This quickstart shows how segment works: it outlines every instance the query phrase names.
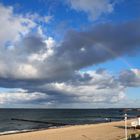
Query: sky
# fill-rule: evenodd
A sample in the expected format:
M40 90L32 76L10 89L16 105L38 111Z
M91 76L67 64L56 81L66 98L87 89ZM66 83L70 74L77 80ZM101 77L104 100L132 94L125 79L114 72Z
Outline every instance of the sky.
M140 0L28 0L0 0L0 84L0 108L115 108L140 107Z

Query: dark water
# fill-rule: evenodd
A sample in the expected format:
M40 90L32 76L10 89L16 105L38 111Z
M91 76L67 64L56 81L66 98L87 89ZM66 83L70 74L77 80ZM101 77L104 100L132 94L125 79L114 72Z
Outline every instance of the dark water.
M0 134L15 132L21 131L25 131L38 129L47 128L51 126L50 124L30 122L22 121L11 120L11 118L15 118L22 119L39 121L50 122L64 123L72 125L77 124L91 124L104 122L112 121L122 120L124 115L124 109L0 109ZM135 117L140 114L140 112L139 112L135 109L136 110L131 110L127 112L129 118L134 117Z

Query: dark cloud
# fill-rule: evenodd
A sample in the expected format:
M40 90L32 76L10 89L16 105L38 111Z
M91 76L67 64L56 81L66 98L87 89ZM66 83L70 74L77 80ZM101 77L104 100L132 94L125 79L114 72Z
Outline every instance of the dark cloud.
M22 54L23 52L27 53L36 53L42 50L46 49L46 45L43 41L43 37L42 39L41 36L37 35L29 35L25 37L24 37L20 43L18 44L16 45L18 45L16 49L20 49Z
M131 70L126 70L121 72L119 78L120 81L122 85L126 86L127 87L140 87L140 70L138 69L133 69Z
M79 71L83 68L93 65L99 64L117 58L121 56L126 55L133 53L137 53L140 48L140 20L135 20L133 21L129 21L125 23L115 24L111 24L113 23L95 25L94 27L89 28L85 31L76 31L74 30L68 31L61 43L54 43L53 40L44 39L43 37L34 35L28 35L23 38L19 41L14 43L12 47L4 47L0 48L0 86L7 88L21 88L27 90L27 92L32 93L38 92L37 97L43 95L41 94L48 95L41 98L37 98L32 101L35 102L44 102L44 100L49 101L52 103L93 102L116 102L124 97L124 88L132 86L140 86L140 81L138 76L139 71L133 70L125 71L120 74L119 79L113 76L102 69L96 71L80 73Z
M72 30L67 32L62 42L58 44L54 44L53 47L50 47L41 36L29 35L25 37L19 42L15 46L13 50L2 50L1 55L1 63L2 63L1 67L5 67L0 69L0 78L4 75L12 77L16 79L42 79L48 81L59 81L61 80L66 81L66 80L74 77L76 72L77 71L88 66L99 64L117 58L121 56L126 55L137 52L140 48L140 27L139 29L140 20L135 20L133 21L129 21L125 23L115 24L108 23L104 24L96 25L90 28L85 31L78 31ZM5 56L6 53L9 56ZM14 74L16 71L16 75Z
M110 23L97 25L85 31L76 31L74 30L68 31L63 40L59 45L57 44L53 49L53 54L51 55L41 63L37 64L38 68L37 68L42 74L43 72L43 77L45 77L50 80L67 80L68 78L72 78L75 73L75 71L77 71L88 66L99 64L119 57L125 55L129 55L137 52L140 48L140 27L139 29L140 20L133 20L135 21L130 21L125 23L117 24L112 24Z
M87 31L80 32L76 31L69 31L66 35L61 45L56 51L56 55L52 57L56 57L57 61L61 63L62 61L66 68L67 67L73 68L74 70L78 70L84 67L105 62L105 61L113 59L118 57L124 55L130 54L130 52L134 52L138 49L140 48L140 27L139 29L140 20L137 20L129 22L115 25L111 24L103 24L95 26ZM65 61L67 62L65 66Z
M73 79L63 82L50 82L33 80L28 81L20 80L22 81L16 80L9 80L9 83L5 78L5 82L4 83L4 79L0 82L5 88L9 88L11 87L24 89L26 91L18 92L17 90L17 93L13 94L14 101L8 98L12 98L12 92L11 95L6 96L6 94L2 96L3 101L4 100L10 100L10 102L24 103L29 104L29 103L34 104L47 104L47 103L51 106L68 104L83 103L90 103L88 104L97 103L115 103L124 99L125 95L125 89L128 87L133 86L140 86L140 70L137 69L129 71L127 70L123 71L119 76L114 76L106 71L107 70L100 69L96 71L83 72L77 76ZM19 97L20 93L24 98L22 99L16 98L16 96Z

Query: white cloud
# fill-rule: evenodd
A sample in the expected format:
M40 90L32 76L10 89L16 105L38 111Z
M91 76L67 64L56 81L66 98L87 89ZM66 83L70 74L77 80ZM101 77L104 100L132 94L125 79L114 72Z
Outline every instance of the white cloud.
M53 38L49 37L42 37L42 30L40 26L38 26L39 34L27 34L17 41L4 48L0 48L0 77L4 78L8 77L16 79L16 74L18 79L28 79L32 78L45 79L49 81L57 80L56 81L67 79L74 76L76 71L86 67L87 66L98 64L115 58L129 53L129 52L137 49L139 45L135 45L140 43L137 36L140 34L138 26L139 24L139 20L134 21L116 25L108 24L97 25L90 30L82 31L76 31L72 30L68 32L64 38L60 43L56 42ZM33 75L29 72L25 73L27 70L27 66L31 68L32 66ZM21 72L20 68L23 68L23 72ZM101 44L100 46L97 44Z
M131 69L131 71L135 74L138 81L140 82L140 70L138 69Z
M77 10L78 11L83 11L88 14L89 18L93 20L97 19L97 18L103 14L110 13L114 10L114 7L115 3L114 3L110 0L68 0L68 1L73 9Z
M0 44L3 45L8 41L12 41L16 40L19 36L21 34L27 34L30 30L32 28L36 26L36 23L25 16L25 17L21 15L14 14L13 9L12 7L6 7L0 4L0 25L1 29L0 34Z
M19 39L21 35L24 36L30 32L32 31L30 30L36 27L37 28L38 26L38 33L43 35L43 32L40 26L41 26L42 23L49 23L52 18L52 16L40 16L40 15L35 13L31 14L28 13L23 15L21 14L14 13L14 10L12 6L5 6L1 4L0 5L0 25L1 29L0 34L0 45L3 46L8 42L10 41L11 42L15 41Z
M35 53L34 53L30 55L29 56L28 58L29 62L38 61L40 61L41 62L45 60L52 55L53 55L54 51L54 46L56 46L56 42L55 41L52 37L49 37L45 40L44 41L46 45L46 50L41 51L43 50L39 51L41 52Z
M89 103L91 104L96 102L97 103L103 102L106 103L114 103L124 99L125 95L125 87L122 85L120 83L117 79L110 74L106 72L99 73L96 71L88 71L90 72L85 72L81 74L88 74L91 79L86 81L79 81L78 83L73 82L53 83L42 86L42 88L45 88L49 90L57 91L58 93L62 93L69 98L72 98L73 102ZM61 98L61 95L60 96Z
M0 25L2 28L0 34L0 44L4 46L7 41L13 41L8 47L0 47L0 86L13 88L14 87L27 89L27 91L17 91L11 94L10 92L0 93L0 104L9 103L32 102L54 103L55 105L63 103L80 103L78 104L87 103L91 104L94 103L115 103L121 101L125 96L125 89L130 86L140 86L140 70L135 69L124 71L120 74L120 78L114 76L104 71L91 71L83 73L77 73L80 69L90 65L102 63L104 62L126 54L136 48L140 43L138 37L140 33L138 26L140 22L138 21L128 22L122 25L120 24L117 25L107 24L100 25L84 32L73 31L69 31L60 44L57 44L53 38L44 36L43 30L38 23L48 20L35 15L28 15L26 16L14 14L12 7L5 7L0 4ZM113 7L106 1L90 1L84 5L85 1L81 0L76 0L78 1L71 0L71 3L74 8L85 11L95 18L101 15L102 13L111 12ZM37 35L28 34L35 26L38 32ZM23 38L17 39L21 33ZM93 9L88 5L92 5ZM101 43L101 47L97 45Z
M32 103L38 100L40 100L48 97L46 96L48 95L41 93L38 92L28 93L27 90L17 89L13 92L13 91L0 92L0 104L17 104L28 103Z
M30 78L28 77L32 78L33 76L33 78L37 76L38 74L37 73L37 69L31 65L29 64L20 64L17 69L18 73L15 73L17 78L18 76L24 78ZM17 75L18 74L20 75Z
M69 107L75 105L73 104L78 104L75 106L83 105L87 105L87 107L91 107L91 106L96 104L97 105L93 107L108 107L111 105L115 107L116 106L123 107L127 104L131 102L127 98L126 88L130 86L125 84L118 78L119 75L114 76L105 70L96 70L98 71L91 70L93 71L82 72L78 72L80 76L79 78L77 77L74 79L64 82L49 82L51 83L44 82L46 83L28 85L28 90L19 90L19 89L14 92L1 92L0 95L0 103L2 104L6 104L10 103L15 104L20 104L28 102L28 103L33 104L48 105L52 107L61 107L66 105ZM134 72L139 75L139 69L133 69L132 72ZM127 75L128 80L130 77L131 79L130 75ZM132 106L134 106L134 102L132 100ZM129 106L131 106L130 103Z
M39 14L35 13L33 14L29 14L25 15L30 19L32 19L32 20L37 22L38 23L49 23L51 21L53 17L51 16L40 16Z
M49 37L48 38L44 35L42 26L42 23L49 23L52 18L52 16L39 16L41 15L35 13L31 14L28 13L23 15L21 14L14 13L14 10L12 6L5 6L1 4L0 5L0 25L1 29L0 34L0 77L2 74L4 78L11 77L16 77L20 79L23 78L28 79L29 77L32 78L39 78L39 68L37 68L38 63L45 60L49 56L53 54L53 47L55 43L53 39ZM32 33L31 33L33 28L37 28L37 38L36 36L30 37ZM29 54L28 55L26 51L32 52L30 51L34 48L39 51ZM42 47L46 47L46 50L42 49ZM10 58L10 62L8 58L8 56ZM37 63L34 61L38 61Z

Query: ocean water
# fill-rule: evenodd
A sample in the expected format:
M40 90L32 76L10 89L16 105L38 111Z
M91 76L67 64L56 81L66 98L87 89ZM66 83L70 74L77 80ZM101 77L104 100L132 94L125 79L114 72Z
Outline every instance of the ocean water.
M50 123L48 125L46 122L60 123L64 123L68 125L88 124L92 124L104 122L114 121L123 120L124 116L124 109L0 109L0 134L14 133L15 132L29 131L41 129L46 129L51 127L55 127L55 125ZM140 112L135 109L133 110L129 110L127 113L129 118L131 118L135 117L140 114ZM12 118L13 118L27 120L28 120L30 121L12 120ZM29 120L34 121L33 122L29 122L31 121ZM59 125L62 126L64 125Z

